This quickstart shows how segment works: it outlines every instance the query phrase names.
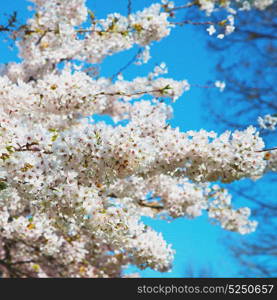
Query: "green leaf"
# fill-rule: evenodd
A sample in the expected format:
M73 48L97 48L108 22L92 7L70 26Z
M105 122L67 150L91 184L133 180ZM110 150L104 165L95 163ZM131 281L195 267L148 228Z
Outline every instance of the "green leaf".
M5 182L1 181L0 182L0 191L1 191L7 188L7 184Z
M15 151L13 151L13 146L8 146L7 145L6 150L11 153Z
M57 129L53 128L49 128L48 131L51 132L57 132Z

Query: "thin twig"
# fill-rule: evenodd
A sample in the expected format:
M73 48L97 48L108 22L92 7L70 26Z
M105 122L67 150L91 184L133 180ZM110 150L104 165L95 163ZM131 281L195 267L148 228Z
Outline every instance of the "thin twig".
M270 148L262 150L258 150L254 152L263 152L270 151L277 150L277 147L273 147L275 148Z
M125 70L132 64L133 64L138 57L142 52L142 49L139 49L138 51L131 60L126 63L126 65L125 65L118 70L116 74L112 75L111 79L113 80L121 73Z

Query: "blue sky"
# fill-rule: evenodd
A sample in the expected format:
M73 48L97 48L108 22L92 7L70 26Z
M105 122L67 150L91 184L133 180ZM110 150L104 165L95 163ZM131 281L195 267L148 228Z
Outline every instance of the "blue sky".
M192 269L196 276L233 277L239 276L237 263L233 259L224 246L224 240L239 236L234 233L227 233L217 226L211 225L205 215L193 220L179 219L169 223L163 221L146 219L145 222L156 230L162 232L167 242L171 243L176 252L173 268L171 273L159 273L148 269L140 272L143 277L186 277L186 269ZM152 58L147 66L138 66L132 65L124 74L127 79L146 75L157 64L165 62L169 70L168 77L179 80L186 79L192 84L204 85L209 81L217 80L214 70L219 54L207 50L206 45L207 39L211 38L205 32L205 28L196 28L190 25L174 29L170 36L158 43L154 44L151 50ZM179 127L182 131L203 129L218 131L215 123L209 120L209 116L203 100L206 96L206 90L198 87L192 87L190 91L184 94L174 105L174 117L171 121L172 126ZM117 12L126 14L127 9L127 0L108 0L104 1L96 0L88 0L88 5L98 17L104 17L108 13ZM101 76L110 76L115 73L134 56L136 48L107 58L99 71ZM18 11L19 19L24 22L27 12L26 8L29 2L20 0L1 2L1 21L6 20L2 13L10 13L14 10ZM16 59L16 51L11 52L6 45L0 45L1 57L1 64ZM133 3L134 11L156 2L151 0L140 0ZM224 93L218 93L218 97L222 97L224 102ZM201 273L203 269L210 270L205 274ZM127 271L133 271L133 267ZM183 1L175 1L180 3Z

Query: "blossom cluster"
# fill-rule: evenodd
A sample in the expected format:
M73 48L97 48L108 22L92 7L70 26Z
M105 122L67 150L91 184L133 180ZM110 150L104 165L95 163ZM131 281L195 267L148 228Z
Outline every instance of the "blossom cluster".
M264 129L270 130L272 131L276 130L277 120L277 116L272 115L268 114L263 117L259 117L258 120L258 122L261 128Z
M264 10L271 6L274 2L274 0L257 0L253 1L237 0L233 1L221 0L199 0L195 2L197 6L198 5L201 10L205 11L206 15L209 16L214 13L220 10L224 9L228 14L225 19L222 20L216 24L211 24L207 29L209 35L214 35L219 29L220 33L217 36L217 38L222 39L226 36L234 32L235 28L235 17L239 11L246 11L252 9ZM224 30L221 29L224 28Z
M23 64L16 64L12 63L7 66L8 72L13 77L25 79L32 77L36 74L36 79L39 73L41 76L50 70L57 63L74 59L94 64L99 63L107 56L112 55L118 52L129 49L135 45L139 45L145 47L146 51L149 51L149 45L154 41L158 41L167 36L174 25L169 22L168 18L169 14L163 11L160 4L154 4L142 11L132 14L126 17L116 13L108 15L106 19L102 19L96 20L92 12L88 11L84 4L85 0L66 0L62 1L56 0L51 1L34 1L36 13L34 18L29 19L28 23L23 29L22 38L18 43L20 50L20 57L24 59ZM87 19L88 12L90 12L90 19L91 25L84 28L79 26Z
M231 1L225 0L198 0L197 3L200 7L200 9L206 11L207 14L210 14L216 10L220 7L226 8L229 12L234 13L238 10L249 10L253 8L261 10L265 9L273 4L275 0L240 0Z

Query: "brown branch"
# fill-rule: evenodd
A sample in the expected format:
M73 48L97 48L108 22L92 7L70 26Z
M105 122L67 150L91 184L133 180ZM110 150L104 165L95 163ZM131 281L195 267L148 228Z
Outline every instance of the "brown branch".
M182 26L183 26L188 24L189 25L215 25L216 23L209 21L202 22L198 22L187 20L183 20L185 21L177 22L171 22L171 24Z
M19 148L13 148L14 151L19 152L29 151L36 152L42 152L46 154L53 154L53 152L49 151L45 151L37 147L33 147L33 146L37 146L38 144L37 142L33 142L31 143L27 143L27 144L22 146L20 145L19 144Z
M101 92L97 94L91 96L95 97L103 95L106 96L123 96L130 97L138 95L143 95L145 94L158 92L163 93L163 90L166 88L161 88L161 89L146 91L139 91L131 94L127 94L123 92L118 91L120 92L109 93Z
M32 263L38 263L38 261L34 260L31 260L27 261L23 261L13 262L9 264L11 265L18 265Z
M273 147L275 148L270 148L262 150L254 151L257 152L263 152L270 151L277 150L277 147Z
M158 210L163 210L164 208L164 206L158 202L156 201L152 202L148 202L144 200L140 200L139 199L138 204L141 206L150 208Z
M132 11L132 0L128 0L127 10L127 14L130 15Z
M156 201L149 202L145 200L141 200L141 199L137 201L137 205L138 204L141 206L150 208L158 210L163 210L164 208L164 206L160 203ZM112 193L110 194L108 194L107 197L118 198L116 194Z

